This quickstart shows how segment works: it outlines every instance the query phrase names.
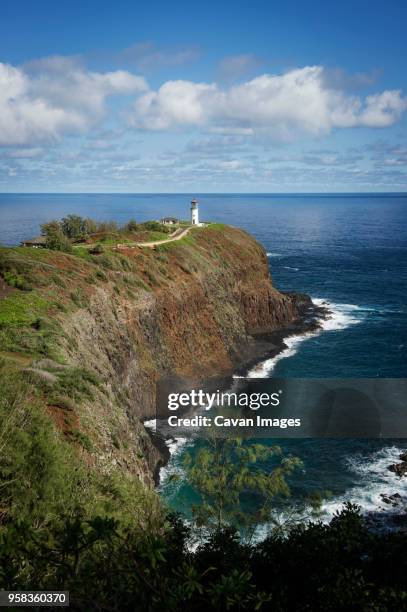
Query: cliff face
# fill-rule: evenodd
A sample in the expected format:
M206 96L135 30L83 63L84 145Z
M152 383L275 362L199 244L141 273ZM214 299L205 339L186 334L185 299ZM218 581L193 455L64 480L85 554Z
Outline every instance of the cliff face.
M280 329L297 318L303 303L298 297L278 292L271 284L265 251L255 240L243 231L225 225L193 230L185 239L151 249L125 248L118 252L93 256L85 254L82 259L61 254L32 254L35 259L41 258L42 275L47 277L47 264L57 269L59 290L54 306L62 300L66 307L53 309L60 328L53 335L53 361L34 358L30 369L44 377L44 372L67 368L94 373L100 382L91 397L83 397L75 409L80 429L93 440L87 461L106 470L116 465L150 482L152 472L160 458L141 422L142 418L153 417L155 408L155 383L162 377L173 375L202 378L229 374L259 351L255 336ZM58 425L64 408L49 401L48 409ZM45 298L47 293L46 283L39 283L36 291ZM60 364L56 369L55 356Z

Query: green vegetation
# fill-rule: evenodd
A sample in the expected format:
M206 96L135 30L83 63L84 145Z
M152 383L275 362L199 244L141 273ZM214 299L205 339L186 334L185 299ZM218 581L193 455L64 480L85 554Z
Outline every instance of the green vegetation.
M103 246L114 246L118 244L131 244L138 241L144 242L164 240L177 226L171 228L157 221L148 221L140 224L133 218L121 227L114 221L98 222L88 218L83 218L77 215L69 215L59 220L53 220L41 226L42 234L47 237L45 245L47 249L68 252L72 252L72 246L75 246L75 252L81 247L81 251L76 253L84 257L84 247L79 246L84 244L89 245L95 244L92 249L93 255L103 252Z
M58 381L53 387L53 391L57 393L68 397L79 402L83 398L94 399L93 387L99 386L100 382L96 375L92 372L85 369L75 368L69 368L57 372Z
M86 233L88 244L76 243L71 254L60 249L0 248L0 274L8 286L0 299L0 589L70 590L72 610L135 611L272 610L278 612L339 612L406 610L407 534L377 534L368 529L357 508L348 505L329 525L291 523L283 533L269 524L269 535L262 543L254 543L255 528L268 524L274 504L283 497L289 505L289 476L301 464L297 458L283 456L279 448L217 439L201 447L195 457L187 457L185 467L197 497L191 527L169 513L156 493L142 481L148 482L146 451L151 452L146 433L135 417L128 388L121 381L126 375L125 351L135 351L140 374L156 371L150 355L133 329L122 324L127 315L137 329L138 306L172 290L208 270L215 294L232 265L247 266L247 254L260 248L241 232L218 225L193 230L181 240L149 249L110 250L103 237L119 236L119 243L156 234L157 228L130 221L124 229L113 223L98 224L69 215L49 231L60 240L82 240ZM154 316L145 329L155 341ZM100 360L96 338L107 347ZM317 511L321 498L317 493L311 501ZM121 334L110 333L117 320ZM107 376L111 366L121 375ZM226 308L219 292L219 309ZM247 273L259 274L255 265ZM165 343L160 354L165 360Z
M187 452L184 462L189 483L200 493L200 502L193 506L193 513L198 526L203 526L220 530L228 526L234 526L247 534L250 538L259 524L270 522L271 510L275 497L280 496L289 497L290 491L285 478L301 465L301 461L294 457L283 457L281 448L277 446L267 446L260 444L246 444L240 439L215 439L210 439L193 455ZM273 470L269 471L263 466L272 459L278 460Z
M104 245L100 243L97 243L89 252L94 255L98 255L104 253L105 251Z
M101 473L87 468L81 456L92 451L92 442L86 433L74 426L68 427L64 436L43 412L36 387L3 360L0 364L0 550L0 588L7 590L69 590L72 610L160 611L164 610L225 611L274 610L278 612L375 611L402 610L406 609L407 535L402 533L381 535L368 530L357 508L348 504L327 526L321 523L294 526L287 535L272 531L263 542L250 544L242 541L236 529L229 525L238 518L232 505L239 507L243 491L260 491L259 501L265 509L263 492L286 494L286 485L278 477L282 457L276 448L273 453L279 464L269 476L260 471L251 480L244 472L244 461L260 463L272 452L257 444L246 450L238 441L212 447L212 452L202 454L195 464L206 472L202 477L190 465L190 475L203 494L215 501L216 513L207 508L206 537L192 553L188 546L195 526L188 527L176 516L167 514L155 494L136 481L116 471ZM207 480L218 475L227 495L214 483ZM241 462L238 468L228 465L231 454ZM222 507L222 520L214 519Z
M64 235L72 240L79 241L77 240L85 239L87 235L93 232L97 231L97 225L93 220L89 219L84 219L79 216L75 215L69 215L63 218L60 223L60 227Z
M4 281L10 286L25 291L31 291L32 287L27 281L21 274L15 274L12 272L5 270L3 274Z
M181 238L181 239L156 246L156 250L161 253L165 252L174 248L185 246L195 246L195 240L194 233L201 230L194 228Z
M129 232L134 232L138 231L139 226L138 225L136 221L137 220L132 219L126 224L125 229Z
M157 221L147 221L140 225L140 228L144 228L146 230L158 232L168 234L172 232L178 226L167 226Z
M33 382L34 378L18 370L7 361L0 359L0 476L0 540L8 530L18 529L20 524L25 524L25 528L41 539L48 530L61 528L60 515L67 521L77 517L87 520L99 513L107 518L120 516L125 525L130 521L134 525L159 525L161 513L156 496L135 480L126 477L118 478L118 473L100 474L94 470L89 471L69 440L79 445L89 453L93 444L85 432L69 424L73 417L72 410L78 402L89 395L89 389L99 382L87 371L55 370L59 381L47 384L47 380ZM57 430L50 415L57 410L57 404L50 405L50 414L44 413L42 397L45 391L65 410L66 435ZM76 380L80 384L75 389L74 404L68 398L59 400L51 393L71 393ZM0 582L5 579L4 572L8 569L3 566L0 570ZM4 544L0 549L3 563L5 551Z
M72 252L72 247L69 235L68 237L64 232L61 224L56 221L52 221L47 223L46 223L41 226L42 234L46 236L46 241L45 245L47 249L68 252Z
M29 326L33 326L38 320L38 315L42 313L47 307L47 302L34 291L27 295L19 293L14 294L2 299L0 303L0 330L8 327Z

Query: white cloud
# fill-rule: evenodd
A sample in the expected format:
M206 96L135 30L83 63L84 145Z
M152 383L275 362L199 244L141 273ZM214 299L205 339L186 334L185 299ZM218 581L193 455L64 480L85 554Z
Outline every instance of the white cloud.
M215 84L194 83L189 81L178 80L165 82L157 92L150 91L139 97L135 105L135 114L130 121L137 127L159 130L164 130L179 125L203 125L208 122L211 116L212 109L218 95L221 95Z
M31 62L20 68L0 63L0 146L5 145L36 148L44 142L57 139L65 134L86 132L106 116L106 100L110 95L133 96L128 115L129 123L137 129L163 131L202 128L217 135L229 135L270 139L291 140L304 135L316 136L328 133L333 129L363 126L381 128L389 126L399 120L407 107L407 99L397 90L378 92L363 98L348 93L330 82L321 66L304 67L278 75L266 74L232 86L222 87L218 84L183 80L168 80L156 90L150 89L144 78L123 70L104 72L91 71L82 65L79 58L54 56ZM95 142L94 149L110 148L103 138ZM246 56L239 56L234 62L241 66L251 62Z
M365 126L370 127L386 127L396 122L407 107L407 99L403 98L400 91L387 91L369 96L364 100L357 96L348 95L340 90L329 87L324 78L324 70L319 65L292 70L281 75L266 74L223 90L217 84L198 83L183 80L167 81L156 91L149 91L139 97L135 103L131 123L140 129L164 130L190 126L205 126L225 133L240 130L268 133L278 138L290 138L302 133L317 135L328 132L334 128Z
M128 94L145 90L147 86L144 79L124 71L100 73L87 71L73 62L67 62L66 58L51 58L43 63L23 69L0 63L0 145L19 145L41 140L54 139L63 133L84 131L103 115L105 99L112 94Z
M387 91L382 93L369 96L366 99L366 106L361 116L362 125L372 125L376 127L386 127L391 125L396 121L400 119L402 114L407 108L407 99L403 98L399 90Z

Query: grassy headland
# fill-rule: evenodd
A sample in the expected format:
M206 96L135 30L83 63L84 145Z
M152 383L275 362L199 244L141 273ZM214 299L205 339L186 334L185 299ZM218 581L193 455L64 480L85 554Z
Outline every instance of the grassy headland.
M296 526L289 535L273 533L259 546L240 541L232 524L225 522L207 533L208 539L192 554L187 547L188 528L177 518L170 516L153 488L153 473L161 458L143 427L142 418L153 415L155 381L169 373L190 376L199 371L206 375L231 372L260 331L280 329L298 316L295 299L272 288L264 251L250 236L234 228L216 224L192 229L184 238L148 249L136 246L141 235L148 241L157 240L157 228L134 225L125 229L89 225L86 234L73 236L58 222L49 228L49 248L0 247L0 584L3 589L70 589L72 609L81 610L312 610L403 610L406 605L407 546L404 534L372 535L355 508L348 508L329 525ZM210 498L221 480L205 477L205 491ZM283 472L272 475L274 490L284 490ZM243 495L246 475L236 474ZM267 477L258 481L266 487Z

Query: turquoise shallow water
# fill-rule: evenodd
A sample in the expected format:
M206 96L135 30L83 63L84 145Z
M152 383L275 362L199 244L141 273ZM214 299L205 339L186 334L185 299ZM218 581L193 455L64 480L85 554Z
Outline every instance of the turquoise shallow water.
M38 233L40 222L71 213L102 219L114 219L120 222L133 217L140 221L165 216L188 217L191 195L199 198L201 218L239 226L253 234L267 249L274 285L280 289L304 292L330 303L335 317L323 332L305 340L295 339L290 342L288 350L277 359L263 365L262 375L288 378L407 377L407 194L294 195L138 194L109 195L105 194L36 194L4 195L0 197L0 243L12 244ZM326 504L327 514L339 507L344 499L356 501L368 510L380 506L380 492L407 494L405 481L397 480L386 468L407 445L404 441L363 440L284 440L285 449L303 458L304 470L291 480L294 497L299 503L310 490L329 489L333 492L333 499ZM195 495L182 478L181 464L186 445L172 443L172 460L162 473L162 492L172 507L187 513ZM168 480L168 475L175 472L181 475L178 481Z

